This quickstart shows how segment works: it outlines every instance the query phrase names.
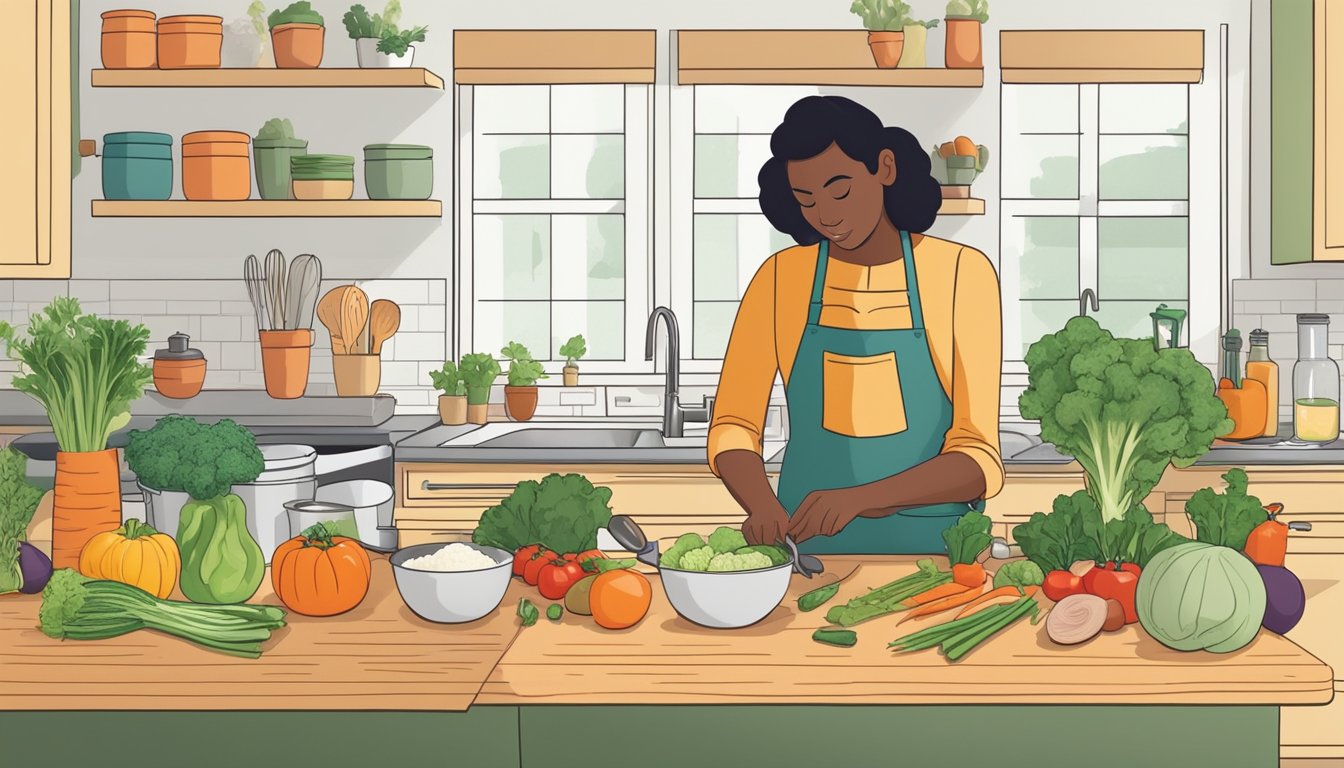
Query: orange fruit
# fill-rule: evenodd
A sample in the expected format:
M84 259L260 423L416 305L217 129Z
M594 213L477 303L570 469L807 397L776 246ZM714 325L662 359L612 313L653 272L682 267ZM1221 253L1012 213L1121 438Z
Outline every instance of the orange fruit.
M964 136L958 136L954 141L955 153L960 156L971 156L973 157L978 155L978 148L972 140Z
M939 146L938 151L939 155L944 159L953 155L955 151L955 146L953 142L946 142Z
M651 604L652 594L651 586L646 577L639 573L628 569L620 569L601 573L593 582L589 593L590 607L594 620L598 625L608 629L623 629L637 624L647 613Z

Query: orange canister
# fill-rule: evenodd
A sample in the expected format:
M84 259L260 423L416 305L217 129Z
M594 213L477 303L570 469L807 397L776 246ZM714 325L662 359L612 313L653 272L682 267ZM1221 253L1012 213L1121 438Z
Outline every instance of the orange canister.
M189 200L247 200L250 195L249 135L245 133L230 131L198 131L183 135L181 142L182 162L182 183L184 196Z
M159 20L157 26L157 49L158 67L162 69L201 68L219 68L221 64L221 54L223 35L222 17L207 15L180 15L165 17Z
M102 67L110 69L151 69L157 67L155 13L146 10L122 9L102 13L101 55Z

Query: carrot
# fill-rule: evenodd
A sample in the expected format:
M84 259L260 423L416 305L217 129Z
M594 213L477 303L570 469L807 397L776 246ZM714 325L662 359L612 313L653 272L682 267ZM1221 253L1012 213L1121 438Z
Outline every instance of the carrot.
M908 613L909 618L914 618L936 614L968 603L976 599L982 592L985 582L983 578L978 587L966 588L961 592L932 602L927 603L912 610Z
M902 601L901 605L907 608L912 608L966 591L969 587L953 582L949 582L932 588Z
M960 619L991 607L1003 604L1011 604L1017 601L1023 595L1016 586L1007 586L992 590L982 595L965 606L962 611L957 614L956 618ZM1024 589L1026 596L1034 596L1040 589L1035 586L1029 586Z
M987 577L983 566L978 563L969 563L967 564L956 564L952 565L953 582L969 588L981 586Z

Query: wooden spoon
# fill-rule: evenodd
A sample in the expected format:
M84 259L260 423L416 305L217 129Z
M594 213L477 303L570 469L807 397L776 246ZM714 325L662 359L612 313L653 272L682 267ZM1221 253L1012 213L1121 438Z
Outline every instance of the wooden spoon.
M370 354L379 355L384 342L399 330L401 311L399 305L389 300L378 299L372 303L370 311L370 331L371 341Z
M317 307L318 318L328 330L330 335L333 354L348 354L348 348L342 337L342 307L344 303L344 295L352 286L337 286L326 293L320 301Z
M368 298L364 291L352 285L348 287L342 298L341 311L341 335L343 340L350 340L349 344L360 337L366 326L368 320L369 308ZM355 345L347 348L347 352L353 354L366 354L365 350L359 348Z

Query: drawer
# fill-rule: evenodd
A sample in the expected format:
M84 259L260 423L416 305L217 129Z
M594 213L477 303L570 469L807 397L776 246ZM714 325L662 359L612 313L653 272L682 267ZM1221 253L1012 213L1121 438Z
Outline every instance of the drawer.
M1336 682L1334 701L1324 706L1285 706L1280 709L1280 755L1282 759L1311 760L1310 766L1324 766L1313 761L1328 760L1331 766L1344 764L1344 703L1344 683Z

